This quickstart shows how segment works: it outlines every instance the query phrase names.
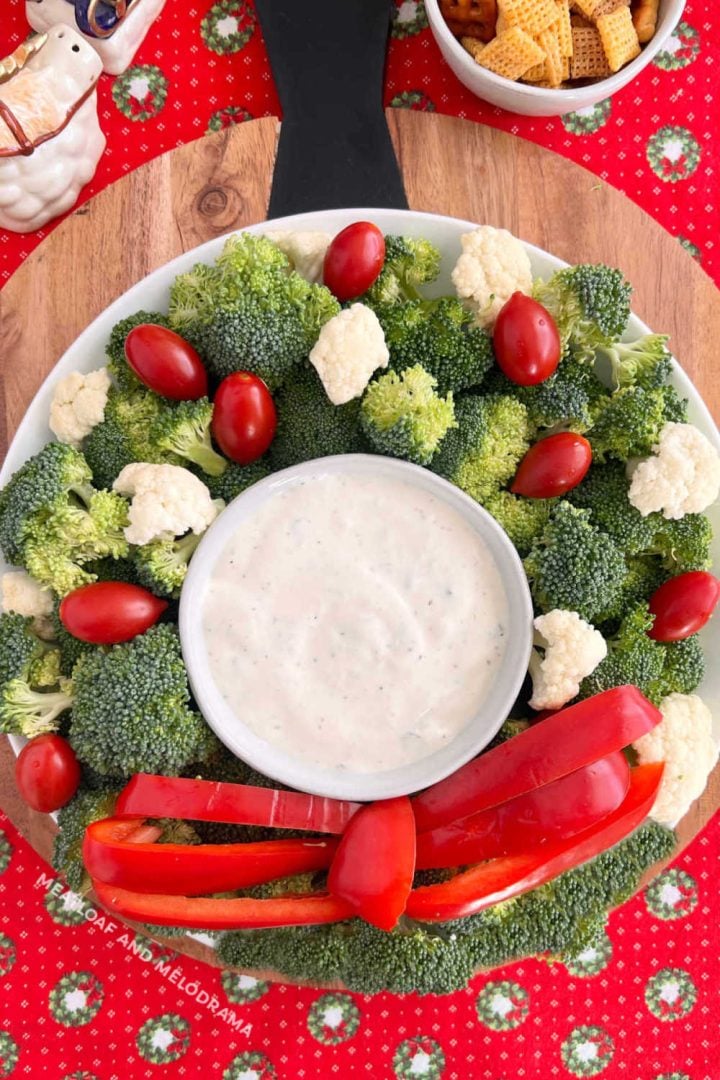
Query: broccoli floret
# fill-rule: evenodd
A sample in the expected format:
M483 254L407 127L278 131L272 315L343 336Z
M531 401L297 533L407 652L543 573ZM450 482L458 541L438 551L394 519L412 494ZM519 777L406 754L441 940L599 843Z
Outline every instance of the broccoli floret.
M221 476L227 467L228 461L213 449L211 439L211 424L213 413L213 406L206 397L193 401L182 401L171 407L164 407L159 414L151 430L150 439L162 451L176 455L199 466L206 473L213 476Z
M336 407L331 403L315 370L308 365L298 368L277 394L275 401L277 413L277 431L267 456L272 472L313 458L346 453L367 452L368 447L360 426L360 398Z
M646 604L641 604L625 615L615 636L608 639L608 655L581 684L580 697L585 698L611 688L627 684L635 685L653 702L658 703L664 695L662 678L665 661L665 651L661 644L648 637L648 632L652 627L655 617L649 613Z
M420 299L421 295L418 290L418 286L434 281L439 274L441 257L439 251L429 240L391 235L385 235L385 260L379 276L361 301L373 307L392 304L402 300Z
M674 409L678 400L677 395L669 386L647 389L642 386L628 386L619 390L605 402L588 434L596 461L604 461L607 455L626 461L630 458L648 455L659 439L660 432L667 421L666 402Z
M418 364L398 375L392 370L370 383L361 402L361 421L364 433L379 453L402 458L423 465L429 463L449 429L455 426L453 399L451 392L443 399L435 392L436 380Z
M475 969L496 967L508 961L542 953L579 950L591 941L604 921L607 910L631 896L646 869L673 852L675 833L650 821L622 842L590 862L565 873L547 885L471 917L444 924L405 923L388 934L358 920L329 925L227 933L221 937L218 952L222 961L230 967L274 970L289 977L320 982L339 980L351 991L370 993L386 990L395 993L448 993L464 987Z
M92 788L86 786L83 777L83 784L71 801L61 808L58 815L59 831L55 837L51 862L54 869L61 874L71 889L78 893L86 892L91 885L82 860L82 846L86 827L94 821L111 816L120 790L120 785L115 781L108 779L100 785L95 784Z
M90 485L91 473L84 456L73 447L58 443L49 443L18 470L0 494L0 545L8 561L25 567L38 582L62 595L94 579L83 564L108 556L119 558L127 554L128 546L123 530L127 522L127 502L119 495L105 491L97 491Z
M590 622L601 621L604 613L613 610L619 596L626 573L626 566L621 550L610 536L592 524L589 511L577 509L564 500L554 508L548 524L525 560L525 568L536 604L545 612L558 608L575 611Z
M271 391L283 383L290 371L306 357L309 351L308 343L304 334L299 313L290 306L280 309L268 309L254 297L248 296L238 301L232 309L219 309L208 324L197 333L196 342L210 373L219 381L239 370L251 371L265 381Z
M593 465L581 483L567 494L567 500L577 507L590 510L592 521L610 535L627 554L636 554L650 549L661 518L657 513L644 516L629 502L629 484L624 463L617 461L610 461L605 464Z
M189 707L190 696L177 627L160 623L128 643L82 655L74 669L72 682L74 698L70 741L79 758L100 774L127 777L136 772L176 774L191 761L203 758L212 743L211 734L201 716Z
M59 652L59 667L60 675L66 678L70 677L80 656L96 651L97 646L81 641L67 631L60 620L58 612L60 603L56 603L50 616L53 629L53 645Z
M85 440L83 448L94 481L98 486L110 488L124 467L132 462L143 461L155 464L183 464L180 458L157 447L150 438L150 434L162 410L163 402L158 396L142 387L130 390L111 388L108 394L103 421L94 427Z
M542 533L549 519L551 510L556 500L526 498L502 490L483 500L483 505L502 527L521 556L528 554L534 542Z
M496 495L500 487L513 476L521 459L529 448L532 431L525 408L514 396L469 396L458 399L455 404L456 428L449 431L432 463L433 470L453 483L481 503Z
M267 459L263 457L245 466L231 461L221 476L217 477L208 476L204 481L214 499L222 499L225 503L229 503L246 489L268 476L271 471Z
M661 386L666 382L672 370L672 358L667 346L668 336L659 334L647 334L630 343L618 341L606 346L601 346L598 352L599 359L608 361L610 368L610 378L615 389L627 386L641 386L649 389Z
M551 313L557 324L565 351L569 351L579 360L586 362L592 361L596 350L602 346L611 344L623 335L629 318L631 287L619 270L602 265L581 264L559 270L546 282L536 282L532 295Z
M170 598L178 597L187 572L189 562L201 539L201 535L190 532L177 540L158 540L137 548L134 553L134 565L138 583L158 596Z
M670 520L658 516L658 528L653 541L651 553L661 556L663 564L668 571L675 574L691 570L709 570L712 564L710 549L713 536L712 526L708 518L701 514L686 514L683 518Z
M54 692L60 683L60 655L56 648L39 639L32 630L32 619L14 614L1 614L0 619L0 732L25 736L31 738L41 733L58 730L60 716L70 707L70 699L62 687Z
M108 362L107 367L118 388L126 392L131 392L138 389L143 385L127 363L124 348L126 339L131 330L140 325L152 324L168 328L169 324L167 316L156 312L139 311L116 324L112 330L106 350Z
M444 395L449 391L456 392L479 385L494 362L491 338L486 331L476 326L471 315L456 298L444 297L434 301L410 301L380 308L377 312L390 354L390 367L399 373L418 363L437 380L437 392Z
M511 382L498 368L493 368L483 382L483 393L512 394L526 406L530 423L539 428L584 432L589 428L609 393L597 377L591 367L569 356L563 358L555 373L541 383L534 386L520 386Z
M324 286L311 284L292 270L286 256L268 238L239 234L229 238L214 267L197 266L189 273L177 278L171 290L170 324L185 334L199 350L211 373L219 380L236 370L249 370L258 374L273 389L280 385L292 367L306 357L316 340L323 324L340 311L339 303Z
M603 613L599 627L607 638L616 632L622 619L628 611L647 601L659 586L667 580L668 574L660 559L653 556L642 555L626 557L626 572L618 598L614 606Z
M683 694L689 694L695 691L704 678L706 666L704 651L697 637L693 636L683 640L668 643L663 646L665 661L662 677L663 684L663 696L675 692Z

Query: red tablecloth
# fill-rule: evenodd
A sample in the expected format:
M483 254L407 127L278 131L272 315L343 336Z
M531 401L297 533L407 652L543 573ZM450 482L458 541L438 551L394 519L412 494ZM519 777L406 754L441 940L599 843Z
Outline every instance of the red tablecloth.
M446 999L328 994L227 975L149 945L52 885L49 870L0 815L0 1043L0 1076L81 1080L218 1077L228 1080L288 1080L337 1077L505 1080L602 1075L603 1080L720 1080L717 892L720 879L719 818L647 892L611 917L606 944L571 968L530 960L476 978L468 990ZM386 101L390 105L448 113L495 125L564 153L627 193L679 239L717 281L720 277L718 197L720 13L694 0L667 49L629 89L590 110L552 121L513 117L472 98L445 67L426 27L421 3L399 3L388 63ZM119 79L101 79L100 112L109 147L84 199L155 155L227 124L278 113L279 107L251 4L238 0L170 2L129 71ZM0 281L8 277L47 233L18 237L0 230ZM28 32L18 0L0 22L0 52L9 52Z

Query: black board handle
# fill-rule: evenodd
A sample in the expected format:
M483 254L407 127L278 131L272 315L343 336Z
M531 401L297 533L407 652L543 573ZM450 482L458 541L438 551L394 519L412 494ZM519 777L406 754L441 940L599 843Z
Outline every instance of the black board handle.
M382 108L383 77L390 17L389 0L258 0L256 6L283 110L283 116L268 213L269 218L314 210L360 206L407 208L407 200Z

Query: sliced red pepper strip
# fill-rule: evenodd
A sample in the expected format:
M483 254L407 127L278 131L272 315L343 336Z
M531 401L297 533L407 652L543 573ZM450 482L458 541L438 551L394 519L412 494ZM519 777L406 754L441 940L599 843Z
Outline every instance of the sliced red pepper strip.
M628 685L608 690L557 712L497 747L474 759L446 779L431 787L412 800L418 832L425 832L452 821L478 813L547 784L630 744L656 726L662 718L659 710L646 699L636 687Z
M115 810L115 817L151 817L211 821L313 831L340 835L361 804L300 793L204 780L165 777L137 773L120 794Z
M366 804L351 820L340 842L328 876L328 888L331 894L348 902L360 917L383 930L392 930L404 910L411 890L415 866L415 822L410 800L407 796Z
M663 773L663 763L640 766L632 771L628 793L620 807L591 828L566 840L527 854L507 856L489 861L458 875L444 883L415 889L411 894L406 909L407 916L416 920L443 921L467 916L540 886L560 874L593 858L630 834L645 818L652 808Z
M156 925L180 926L198 929L254 929L339 922L350 918L354 915L351 906L337 898L325 894L267 899L239 898L227 899L138 893L97 881L92 881L95 895L104 908L122 917Z
M490 809L419 835L417 839L417 867L421 869L454 867L476 863L505 854L520 853L541 844L563 839L577 834L609 814L621 804L628 790L630 779L630 769L624 754L618 751L558 780Z
M136 841L137 833L129 833L127 819L105 819L92 823L86 830L83 845L83 860L91 877L130 890L147 893L162 892L175 895L195 895L229 891L267 882L278 878L328 868L337 847L337 840L309 840L295 839L250 843L207 845L160 844Z

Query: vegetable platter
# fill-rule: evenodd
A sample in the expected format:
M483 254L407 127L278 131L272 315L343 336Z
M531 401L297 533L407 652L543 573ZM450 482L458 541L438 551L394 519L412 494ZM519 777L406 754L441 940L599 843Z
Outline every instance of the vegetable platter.
M312 927L301 931L286 928L284 912L275 915L277 923L245 921L246 928L275 925L282 929L272 932L283 944L281 952L293 955L288 974L321 982L339 978L347 986L361 990L418 990L426 992L446 992L461 985L475 966L493 966L512 956L581 944L570 932L563 938L554 921L563 905L563 889L586 891L589 897L597 887L591 863L565 887L563 877L553 886L557 893L526 893L537 899L521 903L523 914L513 919L516 924L509 939L498 929L499 909L491 906L482 924L464 923L465 915L475 917L474 895L479 885L498 902L512 897L507 881L519 879L540 887L550 878L578 864L561 844L555 851L549 876L543 860L520 850L505 849L505 864L496 851L465 877L464 890L443 888L442 879L414 890L406 910L414 921L406 934L387 939L377 935L371 924L386 932L393 926L402 906L388 920L382 913L368 914L364 930L348 937L341 961L319 936L314 943ZM40 450L48 438L47 422L56 381L73 371L87 372L97 368L115 324L138 311L166 311L169 289L174 278L189 271L195 263L211 263L220 255L223 242L219 239L190 252L150 275L120 298L83 333L63 357L34 400L14 439L1 478L3 482L30 456ZM452 292L448 273L460 255L461 237L477 228L471 223L419 213L360 209L305 215L252 227L249 232L322 230L333 235L352 222L369 219L386 235L421 238L436 246L442 257L441 275L426 289L425 296L441 296ZM110 889L107 877L96 886L97 895L115 911L151 924L165 921L162 910L177 912L176 926L198 926L191 916L197 913L200 928L223 929L232 926L233 899L227 902L225 911L192 906L183 912L182 904L170 903L165 896L150 896L144 903L123 901L122 889ZM659 781L658 767L643 765L634 769L623 813L606 809L598 834L605 838L597 844L592 830L583 833L582 859L590 859L627 835L621 826L623 821L641 822L652 805ZM329 851L331 898L316 897L316 912L302 915L294 922L322 922L348 918L358 908L356 895L347 883L349 854L342 860L343 845L351 838L349 826L337 851ZM669 853L660 841L655 849L649 840L649 848L615 848L605 873L612 886L606 901L617 901L638 883L632 869L640 872L647 867L648 850L661 857ZM675 364L670 381L680 396L689 402L687 418L717 450L720 443L710 415L684 372ZM426 831L450 825L459 812L452 795L444 802L438 785L438 801L426 796L416 802L415 815ZM720 734L720 676L711 664L698 691L714 716L716 740ZM510 735L503 745L513 762L514 737L529 746L541 729L557 731L558 742L563 742L563 711L544 719L536 729ZM532 278L547 280L564 265L548 253L526 244ZM271 952L252 954L236 937L236 944L222 942L219 955L227 963L251 966L250 955L264 958L266 966L276 967L269 959ZM103 835L100 826L86 844L95 843L101 852L112 846L127 847L128 834L119 823ZM137 814L139 818L164 816L129 791L125 794L124 815ZM715 619L700 632L706 655L716 655L720 641L719 624ZM363 973L352 968L364 951L377 949L382 957L375 971ZM490 800L483 809L491 810L508 799L526 797L528 788L510 786ZM630 316L624 335L629 343L651 332L634 316ZM158 838L157 827L150 825L145 834L134 836L138 856ZM603 698L606 712L634 708L634 699ZM417 939L427 932L419 927L426 919L441 923L437 934L419 944ZM386 817L385 826L401 837L407 829L407 819ZM324 855L316 853L314 865L302 864L304 870L321 869L328 865ZM601 912L589 900L583 916L598 921ZM358 817L354 833L372 835L372 827ZM585 723L592 726L591 697L583 704ZM458 863L433 861L432 850L423 865L434 868ZM373 849L370 841L357 838L354 851ZM717 502L708 512L718 533L719 523ZM576 762L545 780L555 781L580 764ZM229 884L218 867L217 892ZM606 689L612 682L598 685L597 690L617 695L620 691ZM552 298L540 288L537 295L552 307ZM545 496L562 494L555 489L536 493ZM502 833L504 828L495 817L492 828ZM568 702L567 698L549 707L552 712ZM466 936L462 949L450 943ZM627 372L621 349L618 367ZM293 817L276 822L293 827ZM717 537L712 560L718 565ZM472 293L465 277L461 288ZM624 742L604 749L618 751ZM602 751L598 751L586 761L595 761ZM673 692L674 684L667 684L666 691ZM407 878L408 867L399 867ZM479 808L463 809L470 814ZM626 741L634 741L639 731ZM464 865L473 860L463 858Z

